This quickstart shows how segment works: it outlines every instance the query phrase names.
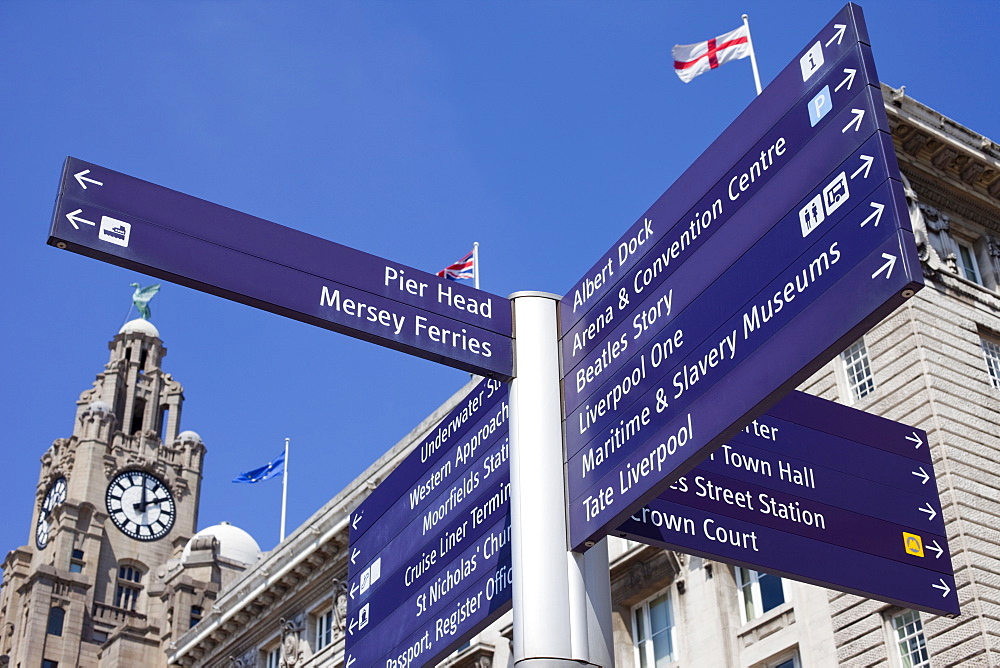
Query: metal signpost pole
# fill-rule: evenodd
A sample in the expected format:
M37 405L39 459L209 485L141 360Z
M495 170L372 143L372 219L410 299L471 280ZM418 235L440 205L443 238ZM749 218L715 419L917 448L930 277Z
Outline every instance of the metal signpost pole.
M514 628L514 665L523 668L566 668L583 664L598 665L591 660L591 643L604 644L609 655L610 644L597 629L591 639L588 620L593 616L599 629L610 629L610 606L601 605L605 599L610 600L610 587L605 569L603 584L606 594L601 594L601 584L593 573L597 568L586 560L607 562L606 550L591 550L597 554L582 559L568 553L566 514L567 503L563 473L557 309L559 297L548 293L524 292L511 295L517 331L515 342L516 373L511 385L510 442L511 503Z

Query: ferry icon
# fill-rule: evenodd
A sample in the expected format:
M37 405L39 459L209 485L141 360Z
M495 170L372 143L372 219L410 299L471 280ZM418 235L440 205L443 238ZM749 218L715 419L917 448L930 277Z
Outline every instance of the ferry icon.
M108 216L102 216L98 236L100 240L124 247L128 247L130 238L131 224L126 222L115 219Z

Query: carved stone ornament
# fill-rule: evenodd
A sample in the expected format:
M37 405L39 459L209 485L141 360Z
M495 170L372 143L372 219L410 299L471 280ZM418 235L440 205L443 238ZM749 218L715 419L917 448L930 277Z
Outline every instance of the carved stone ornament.
M303 642L301 636L305 626L305 616L303 612L290 619L281 618L282 628L281 653L279 664L280 668L293 668L302 664L304 660Z
M230 668L257 668L258 651L255 649L249 649L241 655L237 657L235 656L230 657Z
M46 475L52 479L59 477L56 473L62 474L73 469L78 442L75 438L55 440L50 448L42 455L41 460L43 477Z
M348 587L347 582L343 581L338 578L333 578L333 620L332 629L334 639L338 639L344 635L345 626L347 617Z
M995 258L1000 258L1000 239L992 235L985 235L985 241L986 249L989 256Z

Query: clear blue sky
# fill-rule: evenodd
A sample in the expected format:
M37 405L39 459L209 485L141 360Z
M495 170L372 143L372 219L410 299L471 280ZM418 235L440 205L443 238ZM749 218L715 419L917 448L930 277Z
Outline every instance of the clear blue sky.
M55 439L71 435L76 401L107 361L107 344L126 319L133 280L148 285L154 279L44 245L62 162L72 156L427 271L437 271L480 242L484 289L505 296L520 289L564 293L755 96L749 60L737 61L683 85L672 72L670 46L700 41L736 28L748 12L765 86L839 9L839 0L745 2L393 1L338 2L6 0L0 4L0 187L5 223L0 268L4 313L0 337L4 480L0 502L0 554L28 542L40 457ZM228 481L239 472L267 463L292 438L289 525L295 528L468 379L462 372L167 283L152 303L153 319L169 351L163 367L186 387L182 427L200 432L207 447L199 528L225 520L248 529L266 550L277 542L281 482L236 486ZM994 0L863 2L880 79L985 136L999 139L995 39L1000 7Z

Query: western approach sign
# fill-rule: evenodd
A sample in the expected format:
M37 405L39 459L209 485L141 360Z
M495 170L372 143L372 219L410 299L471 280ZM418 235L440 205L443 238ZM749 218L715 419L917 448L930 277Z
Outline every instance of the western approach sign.
M278 314L481 375L509 381L513 371L509 300L169 189L72 158L66 158L49 238L49 244Z
M420 666L438 661L510 608L512 595L508 387L488 378L470 392L352 514L349 546L348 595L345 666Z
M945 527L925 432L804 393L792 392L647 505L635 512L619 529L617 536L698 555L937 614L956 616L960 611Z
M917 291L923 283L877 77L860 8L848 4L652 207L645 213L567 295L561 306L566 464L571 548L582 550L609 533L763 411Z

